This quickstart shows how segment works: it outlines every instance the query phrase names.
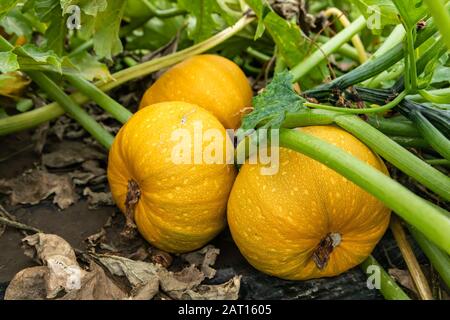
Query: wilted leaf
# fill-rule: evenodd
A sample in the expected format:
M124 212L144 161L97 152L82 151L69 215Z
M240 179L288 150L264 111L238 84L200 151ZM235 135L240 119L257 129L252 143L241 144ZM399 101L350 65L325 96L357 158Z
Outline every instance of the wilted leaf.
M197 251L185 254L184 253L181 257L189 263L196 266L205 274L206 278L210 279L214 277L216 273L216 270L210 266L213 266L217 258L220 253L220 250L212 245L208 245L203 248Z
M216 285L201 285L194 289L187 290L183 292L178 295L172 293L172 297L176 299L183 300L237 300L239 296L241 276L235 276L228 281L222 284Z
M20 96L23 91L30 82L30 79L27 78L22 74L18 72L12 72L0 74L0 95L11 97L16 97Z
M417 290L410 274L408 270L403 270L395 268L392 268L388 270L389 275L393 277L399 284L417 294Z
M9 194L12 205L21 204L36 204L54 194L53 203L57 204L63 210L75 202L78 198L71 180L69 176L52 174L39 169L33 169L35 170L28 171L17 177L12 179L0 179L0 192L2 193Z
M92 191L89 187L86 187L83 191L83 195L88 197L88 203L89 209L95 209L102 206L110 206L114 205L114 200L113 202L112 196L110 192L96 192Z
M42 162L46 167L53 168L61 168L81 163L88 160L104 159L106 158L105 154L99 151L94 148L80 142L74 141L64 141L56 145L54 150L48 153L43 154L42 158Z
M10 282L6 290L4 300L42 300L46 298L46 280L49 272L47 266L37 266L24 269L17 273Z

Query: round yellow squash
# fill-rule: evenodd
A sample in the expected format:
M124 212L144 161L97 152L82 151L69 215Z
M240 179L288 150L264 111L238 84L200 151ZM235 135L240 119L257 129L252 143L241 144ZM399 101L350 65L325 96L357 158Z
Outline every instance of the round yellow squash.
M206 138L195 144L194 132L201 137L208 130L216 132L223 141L229 138L220 122L209 112L198 106L183 102L166 102L156 104L138 111L121 129L114 140L108 159L108 180L114 201L127 217L127 225L135 223L139 231L146 240L156 247L166 251L175 253L192 251L201 247L217 235L226 226L226 204L236 173L233 165L226 163L227 155L224 150L222 164L209 164L195 159L194 150L204 152L210 142ZM191 141L181 139L179 134L187 136ZM178 152L181 146L186 147L185 152ZM177 158L184 154L190 157Z
M287 279L296 280L335 276L361 263L371 252L387 228L391 211L378 200L333 170L310 158L289 149L280 148L280 160L279 171L274 175L261 175L260 171L261 165L247 163L242 166L234 184L228 203L228 222L233 239L246 259L257 269L268 274ZM309 134L316 136L345 150L379 170L389 174L382 161L362 143L347 132L332 126L312 126L299 129Z
M140 108L159 102L168 101L184 101L198 105L213 113L227 129L235 129L239 127L242 115L246 108L251 107L252 91L248 81L245 75L239 67L233 62L221 56L208 54L194 56L176 65L163 74L155 83L148 88L140 102Z

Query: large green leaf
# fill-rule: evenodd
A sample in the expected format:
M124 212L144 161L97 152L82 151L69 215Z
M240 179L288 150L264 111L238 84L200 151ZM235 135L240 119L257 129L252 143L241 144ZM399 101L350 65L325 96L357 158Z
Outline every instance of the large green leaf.
M126 1L124 0L109 0L106 10L101 12L97 15L95 20L94 47L96 54L101 57L105 57L111 59L112 56L121 52L123 47L119 37L120 24L125 9Z
M0 3L0 19L12 9L15 7L18 2L18 0L1 0Z
M354 3L367 20L367 24L368 28L377 33L381 31L386 25L398 24L400 22L398 18L398 12L394 4L391 0L352 0L352 3Z
M427 14L427 9L422 0L392 0L399 12L407 28L415 27L416 23L423 18Z

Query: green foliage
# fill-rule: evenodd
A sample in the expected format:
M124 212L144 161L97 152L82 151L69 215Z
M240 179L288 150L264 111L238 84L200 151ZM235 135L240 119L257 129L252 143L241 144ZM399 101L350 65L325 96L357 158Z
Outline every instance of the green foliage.
M252 129L260 125L264 127L279 128L285 118L286 113L291 112L295 112L305 108L303 105L304 99L297 94L293 89L292 84L293 77L289 72L286 71L276 74L271 82L262 93L253 98L252 104L254 108L254 110L243 118L241 128L245 130Z

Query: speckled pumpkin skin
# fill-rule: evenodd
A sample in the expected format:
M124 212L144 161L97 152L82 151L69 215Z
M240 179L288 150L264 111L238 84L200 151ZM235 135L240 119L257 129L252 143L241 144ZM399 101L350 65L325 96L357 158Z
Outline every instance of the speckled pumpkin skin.
M227 129L234 129L238 128L245 108L251 107L252 91L248 81L245 75L239 67L233 62L221 56L207 54L192 57L176 65L163 74L145 93L140 103L140 108L159 102L168 101L183 101L199 105L214 114Z
M198 106L182 102L167 102L153 105L137 112L121 129L115 139L109 154L108 167L108 179L114 201L124 214L128 180L134 179L140 188L141 195L134 212L134 219L138 229L145 239L158 248L172 253L187 252L200 248L217 235L226 225L226 203L236 174L233 164L174 164L171 157L173 148L180 140L171 140L173 130L182 128L188 130L193 137L194 123L199 121L203 127L203 132L209 129L217 129L221 132L223 139L229 139L223 126L212 114ZM210 142L204 142L202 149Z
M237 177L228 202L228 222L233 239L246 259L258 270L281 278L296 280L335 276L359 264L369 255L388 227L390 210L375 198L339 174L316 161L292 150L280 148L280 167L278 173L272 176L259 174L261 165L244 164ZM313 126L298 129L334 144L381 171L388 174L383 162L362 143L350 134L345 131L332 126ZM328 233L340 233L342 242L331 252L328 263L324 269L317 268L312 258L312 254L319 243Z

